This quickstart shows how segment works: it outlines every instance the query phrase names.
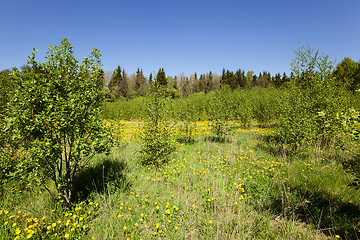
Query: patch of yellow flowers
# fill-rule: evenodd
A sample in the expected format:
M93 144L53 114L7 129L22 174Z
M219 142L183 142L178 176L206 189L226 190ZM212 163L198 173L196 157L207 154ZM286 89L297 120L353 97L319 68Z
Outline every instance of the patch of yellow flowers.
M57 208L53 210L46 216L38 218L19 211L15 213L5 209L0 210L0 231L3 236L9 239L51 239L55 238L66 239L77 239L82 236L87 234L90 228L89 225L96 215L100 204L94 204L93 202L87 203L81 203L72 210L68 212L62 205L63 200L57 203Z

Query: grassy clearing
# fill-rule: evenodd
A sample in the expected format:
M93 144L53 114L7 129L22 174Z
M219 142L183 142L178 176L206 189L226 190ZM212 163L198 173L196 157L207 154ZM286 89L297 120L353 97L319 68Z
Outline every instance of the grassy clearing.
M234 122L234 132L225 143L209 141L209 124L205 122L192 122L194 140L191 144L177 143L177 150L172 154L170 162L158 168L138 164L139 139L142 123L125 121L118 122L112 121L113 129L119 140L119 146L113 150L110 156L99 155L85 171L80 174L77 183L78 203L71 209L65 208L61 202L53 202L47 193L38 188L22 189L14 183L10 183L4 187L1 203L0 222L0 236L7 236L3 239L24 239L28 238L61 239L66 238L99 239L327 239L332 238L357 239L360 228L360 195L357 184L359 153L359 146L349 142L348 151L323 151L315 149L300 154L294 155L279 151L275 143L262 140L274 133L267 129L242 129ZM178 128L173 126L173 135L179 135Z

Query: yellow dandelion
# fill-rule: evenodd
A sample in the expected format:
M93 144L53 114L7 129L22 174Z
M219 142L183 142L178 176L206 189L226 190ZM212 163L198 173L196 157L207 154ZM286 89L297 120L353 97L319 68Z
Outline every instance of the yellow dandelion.
M65 234L64 238L69 238L69 234Z

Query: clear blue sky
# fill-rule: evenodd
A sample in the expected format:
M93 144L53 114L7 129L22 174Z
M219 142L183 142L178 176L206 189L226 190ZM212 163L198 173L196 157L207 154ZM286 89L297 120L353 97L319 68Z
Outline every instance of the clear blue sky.
M162 67L170 75L212 72L220 75L223 68L235 71L240 68L246 71L253 69L257 75L260 71L266 70L274 74L278 72L289 72L290 60L293 56L292 51L298 47L298 43L310 44L311 48L318 49L333 59L341 60L345 57L349 57L356 61L360 61L360 0L253 0L249 1L233 0L157 0L79 1L75 0L49 1L28 1L12 0L2 2L0 18L1 25L0 44L0 69L23 66L34 48L39 49L38 60L42 61L48 46L59 45L62 38L68 38L74 49L76 57L80 60L89 55L94 46L102 51L103 70L114 70L118 64L129 74L134 73L137 68L142 68L146 76Z

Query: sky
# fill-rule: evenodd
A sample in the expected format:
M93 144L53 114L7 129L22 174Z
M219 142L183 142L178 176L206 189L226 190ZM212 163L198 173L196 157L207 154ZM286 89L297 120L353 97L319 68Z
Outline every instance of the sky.
M274 75L277 73L290 72L290 63L296 49L301 45L309 44L312 49L318 50L339 62L345 57L349 57L355 61L360 61L360 0L253 0L249 1L235 0L124 0L81 1L73 0L52 1L38 0L28 1L13 0L1 2L0 27L0 70L25 65L34 48L39 50L37 57L38 61L44 62L48 45L60 45L61 39L66 38L70 41L77 59L81 61L83 57L89 56L93 48L99 48L102 55L103 70L112 71L119 65L129 74L136 72L137 68L143 69L145 77L163 67L167 75L174 76L183 73L187 75L195 73L202 74L210 71L220 75L223 68L233 71L240 69L247 71L252 70L256 73L267 71Z

